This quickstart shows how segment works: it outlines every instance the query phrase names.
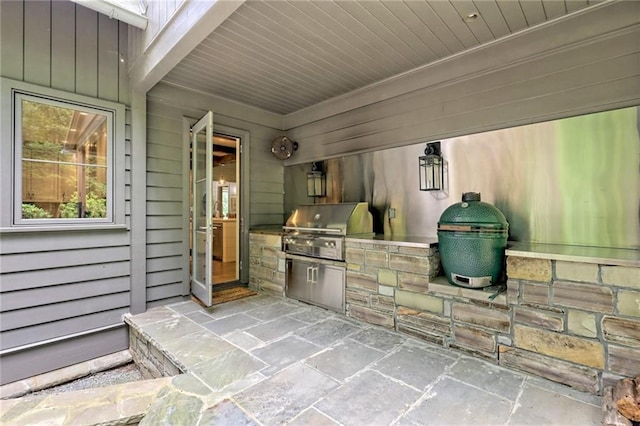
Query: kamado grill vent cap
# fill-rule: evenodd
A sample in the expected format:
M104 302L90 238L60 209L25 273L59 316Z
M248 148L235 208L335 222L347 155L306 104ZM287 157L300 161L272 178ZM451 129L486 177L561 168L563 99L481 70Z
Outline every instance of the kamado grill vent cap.
M462 193L462 200L463 202L476 201L481 201L481 194L479 193L472 192Z

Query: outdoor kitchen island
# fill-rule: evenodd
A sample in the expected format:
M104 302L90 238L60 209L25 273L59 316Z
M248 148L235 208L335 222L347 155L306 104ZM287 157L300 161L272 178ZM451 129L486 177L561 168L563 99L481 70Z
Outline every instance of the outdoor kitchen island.
M640 254L633 250L601 250L554 245L510 244L506 251L507 285L473 289L453 286L440 274L439 257L436 238L346 238L346 316L396 330L430 342L575 387L580 390L595 394L622 377L632 377L639 373L640 344ZM252 231L251 286L284 296L285 255L281 250L281 231Z

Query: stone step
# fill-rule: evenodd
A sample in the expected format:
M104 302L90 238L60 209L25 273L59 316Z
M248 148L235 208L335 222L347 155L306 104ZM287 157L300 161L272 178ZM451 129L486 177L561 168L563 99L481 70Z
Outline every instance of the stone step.
M28 378L0 386L0 399L16 398L27 394L45 389L65 383L100 372L112 369L132 362L132 356L128 349L118 352L94 359Z
M162 394L173 389L171 376L162 378L140 381L63 393L4 400L0 402L1 412L0 423L4 425L46 424L51 425L65 425L80 424L84 425L107 424L137 424L143 419L152 403Z

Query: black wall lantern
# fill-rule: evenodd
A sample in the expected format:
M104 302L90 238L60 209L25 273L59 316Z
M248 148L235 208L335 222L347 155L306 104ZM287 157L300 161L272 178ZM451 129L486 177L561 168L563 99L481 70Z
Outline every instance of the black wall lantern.
M323 166L321 162L313 162L312 165L312 171L307 174L307 195L310 197L322 197L326 196L326 176L323 170Z
M425 155L419 157L419 167L420 189L422 191L438 191L443 189L443 160L441 154L441 141L436 141L438 142L427 143L424 151Z

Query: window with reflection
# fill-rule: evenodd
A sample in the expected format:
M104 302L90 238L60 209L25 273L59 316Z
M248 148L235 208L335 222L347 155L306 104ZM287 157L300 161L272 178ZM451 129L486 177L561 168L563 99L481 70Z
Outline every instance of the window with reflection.
M111 207L112 180L110 159L112 148L114 111L21 93L16 93L14 100L15 114L15 164L16 205L14 216L16 224L68 222L103 222L112 220Z

